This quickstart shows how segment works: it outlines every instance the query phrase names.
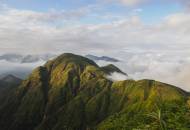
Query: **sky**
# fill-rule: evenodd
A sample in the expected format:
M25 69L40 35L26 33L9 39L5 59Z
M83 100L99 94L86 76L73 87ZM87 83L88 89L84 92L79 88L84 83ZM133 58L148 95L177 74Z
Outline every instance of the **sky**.
M186 90L190 91L190 34L190 0L76 0L0 0L0 54L12 53L27 54L44 54L48 53L55 54L59 54L67 52L84 55L89 54L100 56L105 55L119 59L123 62L115 64L119 67L134 79L142 79L144 78L153 79L172 84L180 87ZM2 70L9 64L4 61L0 61L0 65ZM108 63L101 62L97 64L103 65Z

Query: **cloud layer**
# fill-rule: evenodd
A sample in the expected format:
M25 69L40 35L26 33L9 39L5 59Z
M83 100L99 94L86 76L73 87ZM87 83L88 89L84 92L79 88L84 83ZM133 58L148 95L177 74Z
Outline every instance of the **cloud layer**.
M127 72L131 77L136 79L145 78L150 78L173 84L181 87L187 90L190 90L190 83L188 79L190 72L189 68L190 62L190 20L190 13L179 13L168 16L161 21L163 22L151 25L144 24L138 16L133 16L116 21L102 24L82 24L79 22L88 12L87 10L63 12L52 11L44 13L32 11L8 8L0 9L0 53L27 53L31 54L48 53L59 54L65 52L71 52L79 54L92 54L101 56L106 55L120 59L123 62L117 65ZM1 68L6 68L8 63L1 62Z
M121 81L129 79L129 77L123 74L116 72L111 73L110 75L106 75L108 76L106 77L112 81Z
M124 5L129 6L136 6L140 4L142 4L148 1L149 0L104 0L107 2L115 2L116 3L117 2Z
M182 5L188 9L190 8L190 1L188 0L103 0L106 1L108 3L116 3L126 6L130 7L134 7L142 5L148 5L154 2L156 2L160 4L161 2L161 4L170 3L178 3Z

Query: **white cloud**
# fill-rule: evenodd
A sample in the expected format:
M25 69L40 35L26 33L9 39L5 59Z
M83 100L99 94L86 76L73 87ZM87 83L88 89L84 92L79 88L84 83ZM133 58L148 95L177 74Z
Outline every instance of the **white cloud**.
M130 79L129 77L123 74L116 72L114 72L109 75L107 75L107 79L111 80L112 81L121 81L125 80Z
M122 4L126 6L133 6L131 7L135 6L145 3L150 0L103 0L109 3L112 2Z
M35 63L30 63L22 64L14 62L9 62L4 60L0 60L0 75L5 74L11 74L9 73L16 75L14 76L18 76L20 78L27 78L24 76L26 76L31 73L31 71L35 68L44 64L45 63L44 61L40 61Z
M189 56L190 52L175 52L161 51L161 50L153 52L145 50L140 52L136 51L132 51L119 52L116 54L114 54L121 58L119 59L123 62L114 63L116 66L122 69L122 71L126 72L129 76L136 80L143 79L153 79L167 83L175 85L184 89L190 91L190 81L189 79L190 71L189 67L190 63L190 58ZM107 64L111 64L110 63L101 61L102 62L98 62L99 65L104 66Z
M81 24L75 20L83 15L76 13L72 14L72 16L54 12L47 13L43 13L32 11L11 9L0 10L0 53L31 53L35 54L42 53L56 53L71 52L79 54L85 54L106 55L121 59L123 62L117 66L120 67L128 73L130 77L137 79L142 78L151 78L173 84L181 87L190 90L190 84L187 79L190 73L188 67L190 64L189 60L190 50L190 15L187 13L180 13L171 15L167 17L160 23L152 25L145 25L138 16L133 16L133 17L109 23L101 24ZM69 19L73 19L68 22L62 22ZM2 66L1 68L6 68Z
M126 5L131 6L133 6L141 4L147 1L145 0L121 0L119 1Z
M48 12L37 12L29 10L20 10L11 8L4 6L3 5L0 13L1 19L2 20L1 23L7 22L9 22L5 24L20 24L25 26L26 25L33 25L37 23L37 24L41 23L42 24L47 23L45 24L56 23L58 20L58 22L62 22L70 20L77 20L81 18L82 17L87 15L89 10L87 9L89 8L83 8L76 10L65 11L63 10L61 11L51 10ZM25 23L26 22L28 23Z
M160 4L173 3L171 4L175 3L180 4L185 7L185 8L189 10L190 6L190 1L188 0L104 0L105 2L110 3L120 4L128 7L133 7L145 5L151 5L149 4L156 2L154 3Z

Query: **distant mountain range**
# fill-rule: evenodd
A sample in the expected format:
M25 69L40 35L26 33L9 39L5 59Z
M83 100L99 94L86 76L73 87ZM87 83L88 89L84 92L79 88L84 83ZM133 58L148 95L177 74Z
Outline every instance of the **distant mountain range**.
M0 76L0 81L1 81L8 83L12 83L10 82L15 83L20 83L21 81L21 79L15 76L10 74L10 75L1 76L3 75Z
M113 65L108 65L104 67L100 67L93 61L85 57L69 53L61 55L54 59L48 61L45 65L38 67L24 80L20 83L19 79L12 75L10 75L1 78L0 83L0 129L3 130L190 130L190 93L171 85L156 81L146 79L137 81L129 79L122 81L113 81L106 77L115 72L124 74L120 69Z
M29 55L13 54L4 54L0 56L0 60L4 60L9 62L24 63L34 63L40 61L46 61L56 56L56 55L51 54L37 55Z
M19 86L22 81L21 79L16 77L17 76L11 75L1 75L0 78L0 103L4 102L4 99L5 101L7 95L10 95L8 94L13 92L11 91L13 91Z
M24 64L25 66L25 68L20 69L10 68L9 70L3 71L4 72L0 73L0 77L1 75L5 76L11 74L16 76L22 79L26 78L31 72L33 68L30 68L30 64L29 66L27 66L27 62L29 64L37 63L41 61L45 63L47 61L56 57L56 54L41 54L36 55L32 54L18 54L8 53L6 54L0 55L0 61L2 60L13 63L18 63L17 66ZM85 57L92 60L96 62L98 61L113 62L111 63L118 62L120 61L117 59L106 56L102 56L98 57L99 56L92 55L88 54L90 55L86 55ZM21 68L20 66L19 68Z
M8 54L10 53L6 54L0 55L0 60L4 60L9 62L22 63L33 63L41 61L48 61L48 60L53 58L57 56L54 54L48 54L36 55L28 54L30 55L14 54ZM106 56L100 56L100 57L93 55L87 54L89 55L84 56L92 60L97 61L115 62L119 62L121 60L118 60L118 59Z
M96 61L100 61L113 62L119 62L119 60L117 59L106 56L102 56L100 57L88 54L89 55L84 56L92 60Z
M7 76L8 75L15 75L13 76L17 77L21 79L25 79L32 71L32 67L31 69L25 69L19 70L21 69L16 70L12 70L5 72L1 74L0 73L0 78L3 77Z

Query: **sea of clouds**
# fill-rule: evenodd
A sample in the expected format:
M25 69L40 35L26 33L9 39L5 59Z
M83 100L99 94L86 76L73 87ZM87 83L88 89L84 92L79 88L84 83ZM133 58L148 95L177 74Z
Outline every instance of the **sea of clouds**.
M41 53L46 54L46 53L59 54L66 52L76 53L82 55L91 54L100 56L104 55L116 58L122 61L114 64L128 74L132 78L137 80L146 78L153 79L172 84L190 91L190 68L189 70L190 62L190 15L189 11L184 11L172 14L162 18L158 23L147 24L137 15L120 17L119 20L114 21L109 19L111 17L105 17L101 14L92 15L100 20L107 18L108 22L93 24L82 24L81 21L90 16L99 9L92 6L74 11L56 11L56 10L44 12L39 12L30 10L16 9L5 6L0 7L0 53L8 53L37 54ZM37 63L23 64L0 61L0 72L3 73L6 71L32 69L44 63ZM109 63L103 61L98 63L100 65L104 65ZM184 0L185 4L188 1Z

